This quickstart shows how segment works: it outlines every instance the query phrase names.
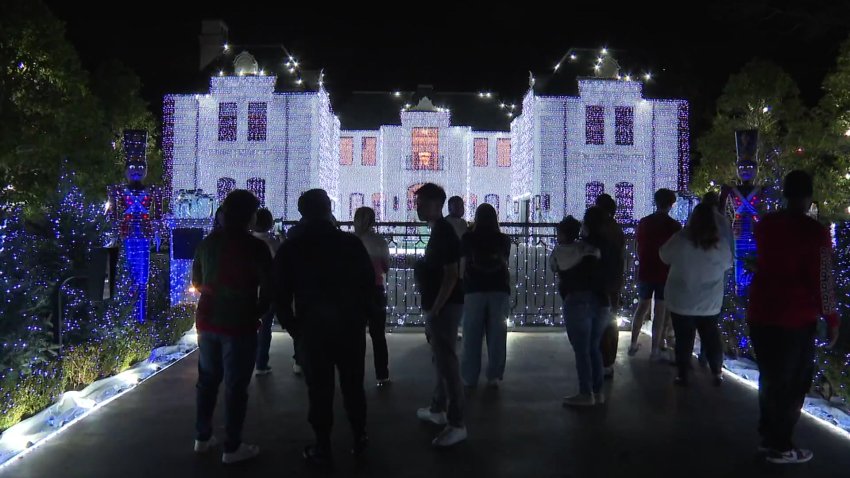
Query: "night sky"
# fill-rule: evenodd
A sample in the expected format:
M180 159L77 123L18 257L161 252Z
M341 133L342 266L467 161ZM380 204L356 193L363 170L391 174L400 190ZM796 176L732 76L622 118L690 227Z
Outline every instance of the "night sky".
M415 89L418 84L433 84L437 91L494 91L509 99L519 100L527 88L529 69L537 75L550 74L554 65L569 48L611 48L623 69L636 74L648 70L656 76L645 90L649 97L684 97L692 102L692 126L699 132L713 112L713 104L729 75L755 56L777 62L797 80L806 102L813 105L820 97L820 81L833 64L839 45L850 33L850 1L775 2L722 0L678 3L681 8L653 9L638 1L625 4L598 2L603 8L593 10L570 6L578 2L555 2L561 8L542 7L546 2L511 2L510 7L487 4L458 12L460 1L451 10L434 2L399 2L391 6L336 7L329 2L275 2L276 7L258 6L259 2L228 2L227 6L149 1L123 11L81 6L79 2L47 1L54 13L67 23L67 35L89 70L106 59L117 58L137 72L144 85L143 95L158 114L164 93L191 93L198 82L198 37L201 19L223 19L228 25L232 44L284 44L309 69L325 68L326 86L335 102L344 100L349 91ZM573 66L560 70L559 76L591 75L592 59L588 55Z

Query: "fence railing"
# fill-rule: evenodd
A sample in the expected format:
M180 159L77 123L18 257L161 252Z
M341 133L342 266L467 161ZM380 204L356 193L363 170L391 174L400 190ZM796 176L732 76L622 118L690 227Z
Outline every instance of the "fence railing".
M556 243L556 225L552 223L501 223L501 231L510 237L512 244L509 262L511 293L509 325L522 326L549 326L562 324L561 301L557 288L557 276L548 268L548 257ZM391 256L390 272L386 276L388 323L396 325L421 325L424 321L420 305L420 300L414 278L414 264L424 253L430 234L427 224L412 222L382 222L377 224L376 230L388 243ZM620 315L628 315L634 306L635 294L635 262L632 258L634 253L634 235L632 226L623 226L626 237L626 280L621 299ZM353 231L353 222L340 222L341 230ZM297 222L283 222L282 229L287 230Z

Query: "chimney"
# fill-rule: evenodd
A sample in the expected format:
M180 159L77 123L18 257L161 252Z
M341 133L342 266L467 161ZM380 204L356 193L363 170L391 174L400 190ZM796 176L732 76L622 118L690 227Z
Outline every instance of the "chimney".
M228 27L222 20L219 19L215 20L203 20L201 23L201 33L199 37L200 58L199 65L199 72L208 67L214 60L222 54L224 46L228 39Z

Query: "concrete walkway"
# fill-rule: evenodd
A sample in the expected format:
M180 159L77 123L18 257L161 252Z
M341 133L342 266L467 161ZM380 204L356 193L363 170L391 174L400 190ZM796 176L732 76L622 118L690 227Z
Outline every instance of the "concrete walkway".
M625 357L625 334L621 336L621 352L615 379L610 385L610 402L604 406L580 411L561 408L561 397L576 390L572 352L562 331L543 332L516 332L509 334L507 379L498 390L478 390L468 399L467 416L470 440L452 450L436 451L429 444L438 429L416 421L415 408L427 405L433 384L428 348L421 332L402 332L389 335L392 387L382 390L375 389L371 357L367 358L367 390L371 447L367 464L358 469L349 454L350 436L338 398L334 444L337 464L336 476L390 477L531 477L535 478L636 477L842 477L850 477L850 442L804 416L798 428L797 443L815 450L815 459L807 465L779 467L764 464L756 453L757 393L729 380L720 389L712 387L708 374L698 369L689 389L673 388L674 370L668 365L650 363L645 352L633 358ZM254 461L230 467L221 466L219 452L202 457L192 453L196 353L80 422L0 473L0 478L144 477L183 478L319 476L303 464L299 452L313 438L306 420L306 386L291 373L291 342L286 334L276 332L272 348L273 374L252 380L245 440L262 446L262 455ZM220 413L216 434L224 437Z

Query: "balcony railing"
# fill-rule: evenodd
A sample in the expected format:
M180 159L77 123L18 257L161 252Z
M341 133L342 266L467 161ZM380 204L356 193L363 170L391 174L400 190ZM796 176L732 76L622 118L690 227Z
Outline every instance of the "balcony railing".
M511 293L509 325L523 325L550 326L563 324L561 309L562 303L557 288L557 276L548 269L548 257L556 243L555 223L502 223L501 231L510 237L512 244L509 262ZM376 231L386 239L390 249L391 259L390 271L386 276L388 324L400 326L409 325L421 325L424 321L420 305L420 300L414 279L414 267L416 260L422 256L429 238L429 228L425 223L405 222L382 222L377 225ZM628 315L634 306L635 290L635 261L627 259L634 253L634 228L625 226L627 268L619 315ZM340 229L353 232L353 223L341 222ZM296 222L283 222L283 230L289 229Z

